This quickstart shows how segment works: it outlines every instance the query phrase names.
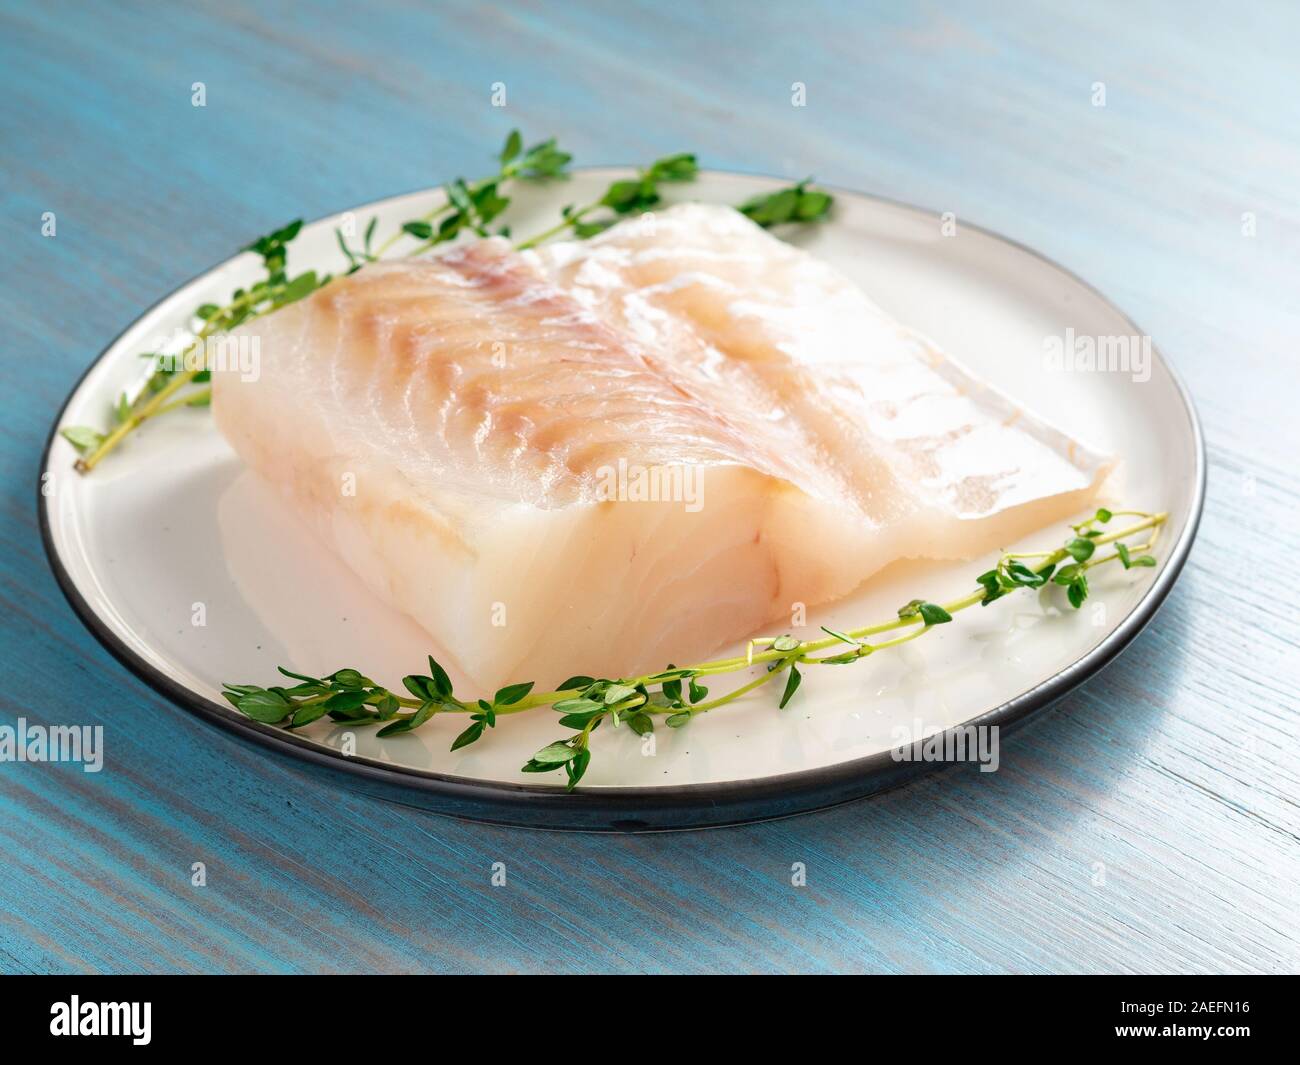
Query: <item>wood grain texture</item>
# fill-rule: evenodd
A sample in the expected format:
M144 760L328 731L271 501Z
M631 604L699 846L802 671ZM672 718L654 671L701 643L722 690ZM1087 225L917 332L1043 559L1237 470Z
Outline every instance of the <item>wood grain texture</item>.
M1296 109L1300 14L1294 4L819 4L659 3L650 4L0 4L0 254L5 335L0 365L0 718L104 724L109 764L98 776L66 766L0 764L0 969L11 971L479 970L1268 971L1300 969L1300 756L1298 624L1286 559L1297 546L1297 353L1300 330L1300 110ZM84 631L62 600L41 553L33 508L38 457L53 414L79 374L106 342L157 297L275 225L477 171L511 125L560 137L586 162L632 162L693 147L708 165L818 178L954 212L1034 246L1098 285L1155 336L1197 396L1210 447L1209 506L1186 576L1152 626L1117 664L1007 744L998 774L951 770L881 799L780 823L664 837L561 836L479 827L365 800L200 724L132 679ZM41 212L57 212L58 237L41 238ZM208 107L190 106L191 82L206 82ZM807 863L808 886L790 886L791 863ZM790 106L793 81L807 83L807 108ZM508 107L488 105L495 81L507 84ZM207 863L207 887L189 886L194 861ZM507 886L490 886L491 863L506 863ZM1106 107L1092 106L1092 83L1106 83ZM1255 214L1257 236L1242 236L1244 212Z

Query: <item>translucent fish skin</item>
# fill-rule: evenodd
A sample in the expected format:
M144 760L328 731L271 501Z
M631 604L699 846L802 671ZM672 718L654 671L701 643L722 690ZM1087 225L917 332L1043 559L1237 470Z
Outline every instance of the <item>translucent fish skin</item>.
M893 321L832 268L768 235L730 208L685 205L620 224L594 240L519 253L498 238L462 246L428 259L374 264L243 330L260 337L260 376L249 382L234 371L214 373L214 411L221 430L243 459L286 492L331 547L384 599L415 618L470 679L487 687L524 678L550 683L576 672L615 676L697 659L789 614L794 603L812 605L843 596L883 566L901 557L969 558L1086 506L1107 469L1104 461L982 385L923 338Z

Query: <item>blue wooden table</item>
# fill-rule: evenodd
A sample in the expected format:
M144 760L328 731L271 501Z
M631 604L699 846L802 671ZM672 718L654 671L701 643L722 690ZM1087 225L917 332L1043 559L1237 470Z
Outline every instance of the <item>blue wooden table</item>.
M526 4L4 3L0 3L0 310L5 324L0 361L0 724L25 713L105 726L110 765L94 776L67 765L0 765L0 970L828 970L959 971L1295 970L1300 967L1300 736L1294 562L1300 513L1297 339L1300 335L1300 16L1294 4L889 4ZM133 679L87 635L59 594L39 546L34 505L39 452L57 406L100 347L153 300L272 226L478 171L510 126L561 138L583 162L637 162L691 148L710 166L806 176L955 212L1032 245L1094 282L1147 328L1188 380L1206 425L1211 463L1208 510L1190 566L1158 619L1121 660L1007 745L998 774L950 770L880 799L775 824L653 838L552 835L474 826L364 799L201 724ZM791 886L793 863L806 863L807 886ZM806 107L792 107L792 83L806 84ZM40 234L47 211L57 213L57 237ZM204 82L207 107L192 107L193 83ZM193 863L205 863L206 886L192 885Z

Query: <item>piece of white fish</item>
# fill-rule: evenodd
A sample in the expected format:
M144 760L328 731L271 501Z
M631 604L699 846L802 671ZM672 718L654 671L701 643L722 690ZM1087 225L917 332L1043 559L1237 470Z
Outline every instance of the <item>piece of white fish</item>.
M416 619L460 669L485 687L522 679L551 684L574 672L611 676L698 659L792 612L842 596L898 558L971 558L1084 508L1098 489L1109 463L982 384L923 337L895 322L833 268L767 234L731 208L685 204L621 223L593 240L519 253L498 237L460 246L428 259L373 264L244 329L260 338L260 374L246 381L236 369L214 371L214 409L220 429L244 460L281 488L335 551L383 598Z

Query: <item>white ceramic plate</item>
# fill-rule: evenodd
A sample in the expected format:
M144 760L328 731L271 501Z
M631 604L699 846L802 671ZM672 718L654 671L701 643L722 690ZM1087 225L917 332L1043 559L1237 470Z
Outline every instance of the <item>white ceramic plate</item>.
M1016 400L1085 442L1124 459L1107 501L1169 514L1155 569L1099 571L1084 610L1063 609L1059 590L1018 594L901 648L850 667L814 671L790 709L779 713L766 690L677 731L661 729L651 755L629 730L602 729L594 737L595 756L580 791L564 795L562 775L530 776L517 771L533 751L564 734L548 709L510 718L484 740L453 755L447 748L464 721L438 718L417 733L380 740L368 729L355 730L355 755L339 751L346 730L323 721L293 735L243 719L220 698L222 681L274 684L277 664L316 675L350 665L397 689L404 673L420 672L431 641L415 624L375 599L233 455L204 411L181 411L147 425L86 478L74 473L72 445L53 435L44 463L42 524L52 565L70 601L95 634L128 666L189 709L381 794L463 816L553 827L636 829L715 824L786 814L858 797L897 782L918 767L890 757L903 737L977 721L1011 726L1100 668L1140 630L1169 590L1191 545L1203 497L1204 453L1196 418L1186 391L1153 348L1148 372L1063 371L1047 357L1047 338L1137 336L1140 330L1087 284L1023 247L960 221L949 236L935 213L842 191L832 220L787 235L853 277L883 307L928 335ZM138 356L185 324L192 309L256 278L259 263L241 254L194 280L145 313L98 358L68 400L56 424L104 424L116 395L138 383L149 364ZM898 604L919 595L939 602L963 594L993 559L962 563L895 566L854 597L809 615L807 627L847 628L892 616ZM594 199L619 170L587 170L560 184L519 189L508 220L519 235L545 228L564 204ZM339 270L335 216L306 226L290 250L293 269ZM677 196L733 204L777 185L769 178L708 172ZM380 235L433 207L442 194L427 190L351 211L359 230L375 215ZM1016 547L1056 546L1066 530L1048 527Z

